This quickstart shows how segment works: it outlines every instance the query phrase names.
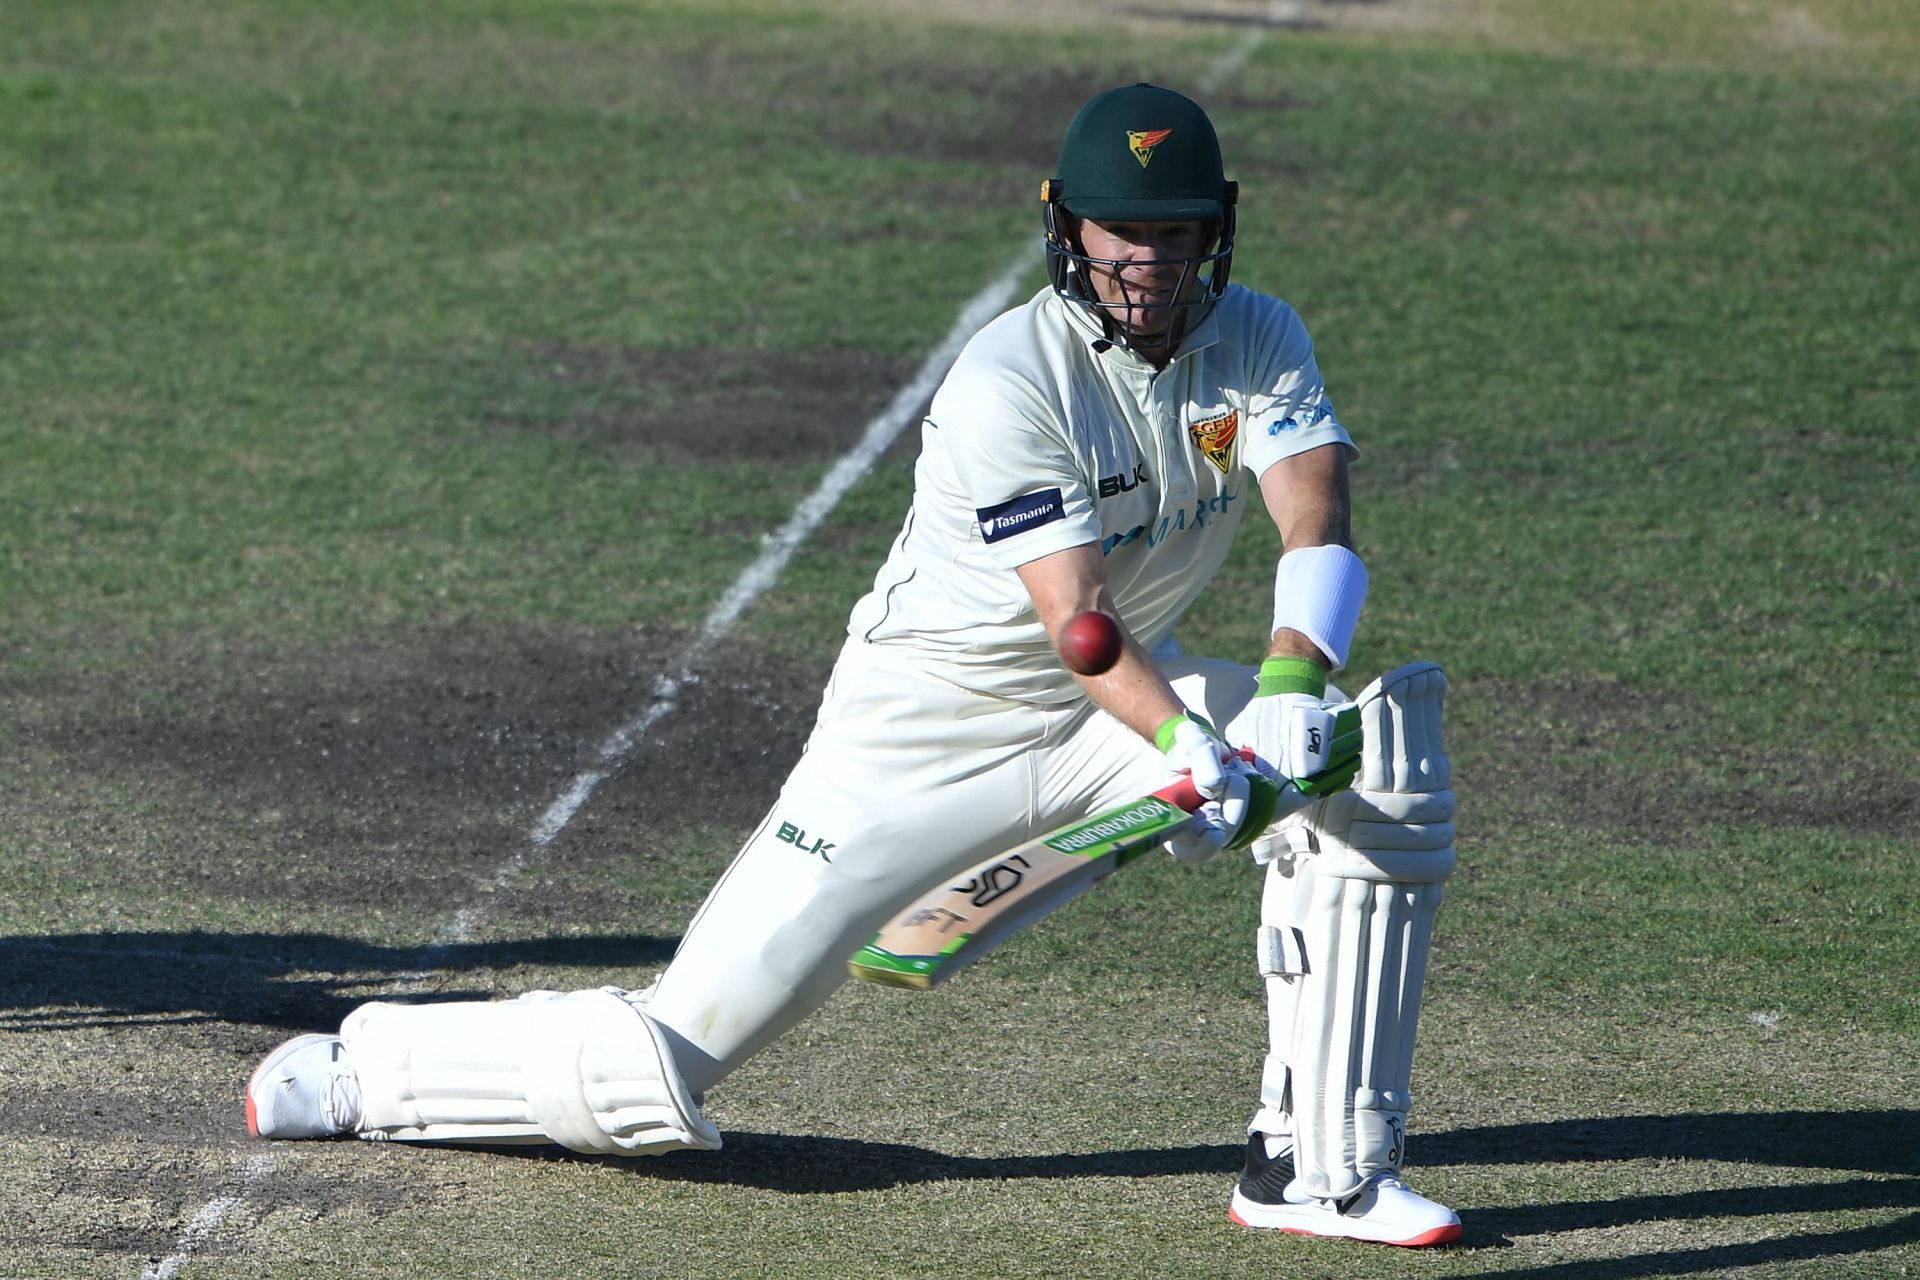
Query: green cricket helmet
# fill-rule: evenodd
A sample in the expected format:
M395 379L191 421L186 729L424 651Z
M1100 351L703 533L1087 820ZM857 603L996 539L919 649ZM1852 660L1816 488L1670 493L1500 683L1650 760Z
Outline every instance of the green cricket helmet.
M1124 348L1135 345L1171 348L1208 313L1228 285L1234 243L1237 184L1225 179L1217 134L1204 110L1189 98L1171 90L1143 83L1102 92L1082 106L1065 131L1057 176L1043 184L1045 244L1050 279L1057 295L1088 310L1101 324L1109 341ZM1089 257L1082 244L1078 227L1083 219L1111 222L1201 221L1215 227L1205 254L1177 260L1184 269L1171 306L1178 309L1160 335L1135 337L1125 319L1136 309L1121 284L1122 302L1104 302L1094 293L1089 273L1097 267L1118 268L1118 260Z

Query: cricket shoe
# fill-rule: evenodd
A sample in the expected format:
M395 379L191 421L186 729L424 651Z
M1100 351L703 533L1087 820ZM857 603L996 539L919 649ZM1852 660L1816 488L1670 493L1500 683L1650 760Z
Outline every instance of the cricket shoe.
M1313 1199L1297 1188L1291 1148L1269 1157L1264 1134L1250 1137L1245 1170L1231 1201L1230 1218L1242 1225L1324 1237L1333 1237L1410 1247L1444 1244L1459 1240L1463 1230L1455 1212L1412 1191L1393 1171L1375 1173L1357 1192L1336 1202Z
M252 1136L269 1139L327 1138L352 1131L360 1120L361 1094L357 1075L345 1060L343 1043L337 1035L307 1034L283 1043L263 1059L248 1081L245 1098L247 1129Z

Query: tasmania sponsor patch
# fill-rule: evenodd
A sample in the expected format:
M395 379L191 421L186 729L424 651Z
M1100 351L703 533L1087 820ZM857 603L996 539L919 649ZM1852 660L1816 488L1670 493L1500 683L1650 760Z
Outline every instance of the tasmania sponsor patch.
M1229 472L1233 462L1234 448L1238 433L1238 411L1233 409L1224 414L1193 423L1189 427L1189 434L1195 445L1203 454L1223 475Z
M1064 517L1064 503L1061 491L1057 486L1031 493L975 511L984 542L991 544L1034 528L1060 520Z

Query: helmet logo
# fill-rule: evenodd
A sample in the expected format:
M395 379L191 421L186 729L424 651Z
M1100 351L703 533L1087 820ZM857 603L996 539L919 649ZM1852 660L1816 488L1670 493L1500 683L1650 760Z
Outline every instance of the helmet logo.
M1171 128L1147 131L1131 131L1127 133L1129 149L1143 168L1147 167L1152 157L1154 149L1171 134Z

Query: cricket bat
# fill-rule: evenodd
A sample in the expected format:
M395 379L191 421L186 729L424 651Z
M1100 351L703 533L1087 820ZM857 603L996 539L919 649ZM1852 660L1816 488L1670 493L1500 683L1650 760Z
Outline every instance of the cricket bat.
M851 975L870 982L925 990L942 983L1023 928L1065 904L1108 875L1173 834L1204 801L1188 779L1182 778L1165 788L1072 823L977 865L956 881L928 892L901 913L848 961Z

